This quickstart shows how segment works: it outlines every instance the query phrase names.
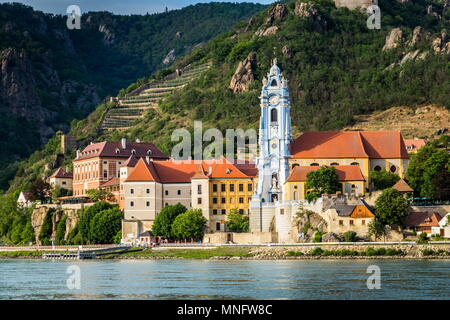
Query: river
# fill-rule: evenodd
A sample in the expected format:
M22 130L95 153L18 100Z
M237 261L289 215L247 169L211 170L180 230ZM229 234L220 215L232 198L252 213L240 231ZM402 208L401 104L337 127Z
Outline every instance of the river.
M450 260L290 260L268 261L158 260L57 261L11 259L0 259L0 299L450 299ZM381 289L368 290L367 280L371 273L366 273L369 265L377 265L381 273L380 282ZM67 273L68 267L78 265L80 289L69 289L66 280L74 274Z

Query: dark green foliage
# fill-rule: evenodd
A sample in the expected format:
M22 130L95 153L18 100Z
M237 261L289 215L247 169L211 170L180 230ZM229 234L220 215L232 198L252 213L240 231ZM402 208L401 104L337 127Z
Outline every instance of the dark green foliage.
M201 210L197 209L191 209L177 216L174 221L172 225L172 232L175 237L179 239L202 239L206 226L207 220L203 215Z
M416 154L412 156L409 165L407 172L408 181L417 194L423 197L429 197L439 199L450 199L450 154L445 150L439 149L432 145L426 145L418 150Z
M428 239L428 236L426 232L421 232L418 237L419 244L420 243L427 243Z
M30 196L30 200L35 201L39 201L44 202L48 200L51 194L51 188L50 184L43 179L39 178L33 182L30 186L29 188Z
M402 224L403 218L407 216L409 212L409 206L408 201L404 198L400 192L391 188L389 188L384 190L377 200L375 202L375 213L376 217L379 221L385 225L391 225Z
M54 208L50 208L47 212L44 218L44 219L39 235L39 239L42 245L51 245L51 239L53 224L52 219L53 221L53 216L56 211Z
M389 172L385 170L380 170L382 171L371 171L369 174L369 178L372 182L377 190L384 190L384 189L392 187L400 178L399 176L393 173Z
M59 222L56 229L56 236L55 240L56 244L60 244L58 245L64 244L64 238L66 230L66 223L67 217L68 216L64 215L63 216Z
M318 231L314 234L313 241L314 242L322 242L322 239L323 233Z
M152 226L152 233L157 236L163 237L167 239L171 239L175 237L172 230L172 225L175 220L177 216L183 213L187 210L182 204L178 203L179 204L164 207L157 216Z
M307 180L305 185L305 189L309 191L306 196L306 199L311 202L318 198L323 194L333 194L342 189L342 187L339 181L335 166L334 168L333 166L330 167L322 167L315 171L311 171L307 173Z
M230 212L227 216L226 226L229 231L234 232L248 232L249 228L249 219L248 215L241 214L235 209L234 209L230 211Z
M104 210L98 213L94 216L90 222L90 238L93 243L100 244L107 244L114 243L117 234L121 229L121 224L123 217L123 212L117 207L115 207L110 209Z
M121 243L122 235L122 231L121 229L117 231L117 233L114 238L114 242L115 244L119 244Z
M386 235L386 229L384 224L376 218L375 217L368 225L368 234L369 236L373 236L375 239L379 239L381 237Z
M344 241L347 242L355 242L356 240L356 234L357 236L356 232L352 231L348 231L344 233Z

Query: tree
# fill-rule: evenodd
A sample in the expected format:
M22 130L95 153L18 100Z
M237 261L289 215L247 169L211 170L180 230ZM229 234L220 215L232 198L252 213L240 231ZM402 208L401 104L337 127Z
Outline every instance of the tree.
M50 245L51 243L50 238L52 234L53 226L53 216L56 211L54 208L49 208L44 218L39 235L39 241L40 241L42 245Z
M383 190L391 187L397 182L401 179L400 178L399 176L393 173L389 172L385 170L382 170L378 171L372 171L369 173L369 177L370 181L374 184L374 187L378 190Z
M113 194L110 192L103 189L90 189L86 191L87 196L93 201L95 202L100 201L108 201L113 199Z
M59 222L56 229L56 239L55 239L57 244L64 244L64 238L66 230L66 225L67 215L64 214L60 221Z
M304 188L309 191L305 198L310 202L314 201L318 198L323 194L332 194L342 189L336 170L336 168L332 166L328 167L325 166L315 171L311 171L307 173L307 180Z
M121 229L121 225L123 217L123 212L117 207L115 207L110 209L104 210L100 212L94 216L90 223L90 236L93 243L98 244L109 244L114 243L115 238L117 234Z
M228 215L227 216L226 226L229 231L236 232L248 232L249 228L249 217L246 215L238 213L237 209L232 209Z
M105 210L112 209L113 205L107 202L99 201L88 207L84 211L81 215L78 224L78 228L80 236L82 243L90 243L91 239L90 228L92 219L99 213Z
M386 234L386 229L384 224L380 222L377 218L374 218L368 225L368 234L369 236L373 236L376 239L380 238L381 236L385 236Z
M172 227L172 231L174 236L179 239L199 239L203 237L206 226L207 221L204 217L200 209L191 209L177 216L174 221Z
M30 196L30 200L35 201L39 201L43 202L47 200L50 197L51 193L51 188L50 184L41 178L38 178L30 185L29 190Z
M401 224L404 217L408 216L408 212L409 206L408 201L404 198L400 192L391 188L383 190L380 196L375 202L375 214L379 221L385 225Z
M447 151L439 149L432 145L426 145L418 150L417 154L413 155L408 166L407 175L408 181L411 186L420 196L444 199L450 198L450 191L449 187L450 183L450 156Z
M172 225L175 220L177 216L187 211L186 207L179 203L177 204L164 207L157 216L152 226L152 233L157 236L163 237L167 239L175 238L172 231Z

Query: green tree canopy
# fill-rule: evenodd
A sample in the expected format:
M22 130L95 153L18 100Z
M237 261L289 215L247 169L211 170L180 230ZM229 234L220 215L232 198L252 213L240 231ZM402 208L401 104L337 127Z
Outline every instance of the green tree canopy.
M408 181L411 186L420 196L442 199L446 199L450 198L450 156L447 151L439 149L432 145L426 145L418 150L417 154L413 155L408 166L407 175Z
M123 217L123 212L117 207L115 207L110 209L104 210L100 212L94 216L90 223L90 234L92 242L98 244L109 244L114 243L117 234L121 228L121 224Z
M100 201L104 201L109 200L113 198L113 194L111 192L101 189L90 189L86 191L87 196L93 201L95 202Z
M175 220L177 216L187 211L186 207L179 203L177 204L164 207L157 216L152 226L152 233L157 236L163 237L169 239L174 238L172 230L172 225Z
M309 191L305 198L310 202L315 200L323 194L334 194L342 188L337 175L336 168L332 166L328 167L324 166L317 170L307 173L307 180L304 188Z
M201 209L191 209L177 216L174 221L172 227L172 231L175 237L179 239L199 239L203 237L206 226L207 220L203 215Z
M99 213L105 210L112 209L113 205L107 202L99 201L88 207L84 210L80 217L78 224L78 228L82 242L85 243L90 243L91 240L90 229L92 219Z
M249 219L248 215L240 214L236 209L232 209L228 215L227 216L226 226L229 231L236 232L248 232L249 228Z
M369 177L370 181L374 184L374 187L378 190L383 190L391 187L397 182L401 179L400 178L399 176L393 173L389 172L385 170L375 171L376 170L369 172Z
M375 202L375 213L376 217L379 221L385 225L389 225L402 224L403 218L407 216L409 207L408 201L404 198L400 192L391 188L389 188L382 191L382 193L379 197Z

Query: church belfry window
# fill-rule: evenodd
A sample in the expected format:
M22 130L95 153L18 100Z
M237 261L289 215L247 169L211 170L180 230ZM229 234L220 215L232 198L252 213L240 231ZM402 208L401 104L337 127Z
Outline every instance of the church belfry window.
M271 108L271 114L270 118L272 123L277 123L277 109L273 108L272 110Z
M274 87L277 86L277 82L276 79L273 79L270 86Z

